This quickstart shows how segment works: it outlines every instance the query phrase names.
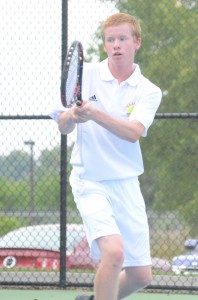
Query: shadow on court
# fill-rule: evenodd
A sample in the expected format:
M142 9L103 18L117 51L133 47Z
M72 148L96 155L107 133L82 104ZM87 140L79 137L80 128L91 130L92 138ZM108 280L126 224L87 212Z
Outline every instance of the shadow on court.
M34 290L12 289L14 290L12 290L4 289L0 290L0 299L3 300L74 300L77 295L85 293L90 294L88 293L75 290L76 291L66 290ZM131 296L126 299L129 300L195 300L197 299L197 295L179 294L168 294L142 293L138 293L136 294Z

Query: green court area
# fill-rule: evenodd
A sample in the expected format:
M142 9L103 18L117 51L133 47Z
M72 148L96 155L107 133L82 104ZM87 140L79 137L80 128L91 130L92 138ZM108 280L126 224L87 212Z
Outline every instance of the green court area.
M49 289L43 290L34 290L16 289L10 290L6 289L2 289L1 291L0 289L0 299L3 300L74 300L77 295L82 294L84 293L89 294L90 292L87 293L83 291L77 290L73 291L69 290L56 290L58 289L50 290ZM161 294L153 293L147 293L143 292L145 293L138 293L127 298L127 300L194 300L198 299L197 295L184 294L180 294L160 293Z

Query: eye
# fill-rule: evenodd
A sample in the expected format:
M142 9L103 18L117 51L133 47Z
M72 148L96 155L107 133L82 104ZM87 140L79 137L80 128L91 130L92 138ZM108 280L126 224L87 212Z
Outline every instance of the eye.
M112 43L113 43L115 39L112 37L108 37L107 40L107 42Z
M124 41L128 39L127 38L126 36L121 36L120 39L120 41Z

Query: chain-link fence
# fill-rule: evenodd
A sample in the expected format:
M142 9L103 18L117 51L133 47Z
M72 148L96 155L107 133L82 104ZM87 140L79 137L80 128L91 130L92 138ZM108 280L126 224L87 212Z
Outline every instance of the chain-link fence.
M197 1L164 0L160 1L110 1L90 0L84 1L26 0L8 1L1 1L2 16L0 22L2 30L0 60L1 65L0 132L1 139L0 156L0 281L2 285L18 285L92 286L96 263L90 259L86 238L82 229L80 216L75 206L69 184L65 184L71 168L69 159L74 137L71 133L67 138L59 135L57 126L47 115L53 100L59 97L62 59L65 55L68 43L75 39L80 39L85 47L85 60L104 58L100 39L98 39L98 27L101 21L114 12L119 11L135 14L141 22L143 34L142 49L138 54L137 61L140 65L143 73L160 86L163 92L163 100L157 116L147 138L141 140L144 157L145 171L140 180L148 211L154 279L150 287L154 288L198 290L198 222L197 157L198 139L196 134L197 124L197 34Z

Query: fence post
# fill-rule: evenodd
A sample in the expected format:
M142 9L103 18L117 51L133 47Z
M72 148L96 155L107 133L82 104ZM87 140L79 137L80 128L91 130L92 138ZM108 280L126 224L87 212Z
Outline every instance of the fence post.
M61 151L60 156L61 154L60 176L60 286L65 288L66 284L66 238L66 226L67 222L66 218L67 210L67 202L66 198L67 192L67 136L63 135L61 135ZM67 50L67 30L68 8L68 1L66 0L62 0L62 65L63 67L63 63Z

